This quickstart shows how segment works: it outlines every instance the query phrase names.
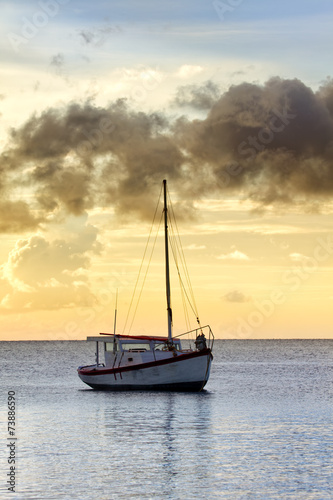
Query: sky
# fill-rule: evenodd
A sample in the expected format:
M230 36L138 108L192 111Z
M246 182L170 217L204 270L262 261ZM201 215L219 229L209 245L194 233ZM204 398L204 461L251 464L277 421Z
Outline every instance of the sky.
M167 334L162 237L157 238L156 250L131 330L127 330L128 311L163 179L167 179L201 323L210 325L217 339L291 338L333 338L333 198L333 123L332 34L333 8L331 1L299 0L152 1L1 0L0 148L0 340L79 340L102 331L113 332L117 292L117 333ZM171 274L174 333L181 333L185 327L176 274Z

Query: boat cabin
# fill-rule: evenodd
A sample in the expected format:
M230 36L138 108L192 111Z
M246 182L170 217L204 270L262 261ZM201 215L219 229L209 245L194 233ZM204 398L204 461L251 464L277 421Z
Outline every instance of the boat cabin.
M87 341L92 341L96 342L96 365L99 366L113 367L117 364L122 365L129 363L135 364L161 360L170 357L170 350L175 357L182 352L181 342L180 339L174 339L171 345L168 342L168 338L164 337L158 337L136 336L134 337L118 335L101 335L87 337Z

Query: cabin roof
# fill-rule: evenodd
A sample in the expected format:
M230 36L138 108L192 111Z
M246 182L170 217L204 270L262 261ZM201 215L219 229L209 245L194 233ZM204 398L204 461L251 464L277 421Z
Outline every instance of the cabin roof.
M140 340L149 342L150 341L166 342L168 341L168 337L157 336L135 335L129 335L115 334L116 338L120 340ZM87 337L87 341L113 342L114 342L114 334L108 333L100 333L99 336L91 336ZM178 339L174 339L175 341L180 340Z
M168 339L168 337L157 336L137 335L130 335L116 334L116 337L120 339L132 339L137 340L135 339L141 340L145 340L150 341L148 340L167 341ZM113 337L113 334L104 333L100 333L100 335L112 335Z

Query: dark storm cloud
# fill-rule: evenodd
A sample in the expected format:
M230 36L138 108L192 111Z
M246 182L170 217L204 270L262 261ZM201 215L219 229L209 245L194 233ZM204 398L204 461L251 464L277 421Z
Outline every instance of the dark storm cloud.
M23 231L36 229L43 220L43 219L33 214L28 204L22 201L1 200L0 203L0 233L19 233Z
M189 95L193 97L192 105L206 102L204 96L210 99L210 108L205 119L190 120L184 117L171 121L162 113L148 113L133 111L123 98L104 108L88 103L81 105L74 103L62 109L48 109L39 115L32 116L25 124L11 132L9 145L0 158L0 185L8 200L12 188L25 187L35 193L30 206L21 204L22 221L26 219L28 227L60 209L78 215L92 207L113 205L122 216L134 212L143 217L150 217L162 179L168 178L172 187L187 205L197 196L222 195L229 191L257 201L258 205L329 200L333 193L333 81L328 79L316 93L298 80L284 80L274 77L263 86L245 83L233 87L217 98L216 87L208 82L204 87L191 87ZM189 102L184 93L179 104Z
M331 107L332 83L330 82L315 93L298 80L283 80L275 78L270 80L263 86L246 83L231 87L213 106L205 119L190 121L181 118L175 126L175 135L178 145L187 151L189 161L200 171L205 166L218 189L237 189L260 203L291 202L297 196L331 196L333 189L333 120ZM204 183L205 189L211 189L213 185Z
M11 131L11 147L2 155L0 167L12 173L16 171L16 182L31 186L34 190L40 207L47 213L63 207L70 213L77 215L96 205L114 205L120 213L139 211L143 216L148 210L151 214L150 197L151 191L156 196L156 186L166 175L171 179L180 177L183 158L182 154L168 133L168 122L162 114L155 113L149 114L130 110L124 100L120 100L106 108L99 108L90 104L82 105L73 104L62 110L48 109L39 116L33 116L21 128ZM22 176L21 171L30 166L28 174Z

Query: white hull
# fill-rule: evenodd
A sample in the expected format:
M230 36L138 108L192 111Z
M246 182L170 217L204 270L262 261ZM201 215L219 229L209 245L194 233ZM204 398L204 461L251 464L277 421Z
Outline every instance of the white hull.
M133 366L124 366L112 369L113 368L91 366L79 368L78 373L82 381L95 389L120 390L176 390L199 391L204 387L209 377L212 355L209 348L204 352L193 352L185 354L181 354L161 361L145 363Z

